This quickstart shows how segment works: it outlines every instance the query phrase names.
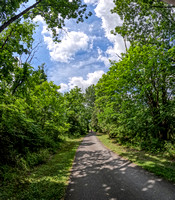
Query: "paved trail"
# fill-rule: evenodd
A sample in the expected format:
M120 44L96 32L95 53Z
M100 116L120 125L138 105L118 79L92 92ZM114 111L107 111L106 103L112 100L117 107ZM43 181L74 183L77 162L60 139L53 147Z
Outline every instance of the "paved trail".
M129 161L123 159L112 152L105 148L94 134L88 134L83 141L79 147L77 152L72 171L72 173L66 195L65 200L175 200L175 186L154 176L137 166L133 164Z

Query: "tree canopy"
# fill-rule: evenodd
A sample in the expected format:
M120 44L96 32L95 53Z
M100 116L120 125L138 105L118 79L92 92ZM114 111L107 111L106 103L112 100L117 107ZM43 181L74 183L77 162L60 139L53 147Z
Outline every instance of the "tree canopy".
M123 22L122 26L116 26L112 34L119 34L126 40L130 42L130 47L126 49L126 53L122 54L120 60L111 62L111 66L106 74L103 75L96 85L89 86L84 93L77 87L64 93L59 92L60 87L47 79L47 75L45 71L45 64L41 63L37 68L33 68L31 62L33 55L33 44L34 40L33 35L36 25L31 21L38 15L42 16L48 26L53 32L53 38L58 41L58 28L62 28L68 19L75 19L80 23L92 13L86 13L86 7L81 0L38 0L33 5L29 5L29 0L19 0L15 1L7 0L3 0L0 9L0 131L0 180L6 179L3 172L11 167L23 170L38 164L42 162L42 157L45 151L52 153L58 150L65 136L72 137L82 136L88 133L89 129L109 134L109 136L115 138L118 142L134 146L151 151L164 150L167 143L173 144L175 141L175 60L175 14L173 6L157 0L114 0L115 6L112 12L118 14Z
M175 96L174 89L175 73L174 68L175 64L174 53L174 45L175 15L173 6L168 5L161 1L127 0L124 1L116 0L114 9L111 11L118 14L123 22L122 26L117 26L113 32L115 34L119 34L130 42L130 47L121 56L119 62L112 62L109 70L99 81L95 87L95 112L92 117L93 127L98 130L109 134L110 137L115 137L118 142L125 143L132 145L139 146L140 148L150 150L163 149L166 141L174 142L175 119L174 110Z
M86 104L84 96L80 88L76 88L64 94L59 92L60 86L56 85L52 81L48 81L44 62L39 66L34 68L31 63L35 50L33 34L37 25L31 21L38 15L42 16L48 26L53 32L53 37L56 41L58 36L57 29L62 28L66 20L75 19L80 23L92 13L86 13L86 7L81 0L76 0L72 1L66 0L38 0L33 5L29 5L30 1L26 0L10 1L12 0L2 0L0 10L0 56L0 147L0 180L5 180L6 172L10 167L20 170L25 170L42 162L45 156L45 152L52 153L58 150L62 140L65 136L74 137L82 135L87 133L89 128L89 115L86 109Z
M120 17L123 22L122 26L117 26L113 32L113 33L122 35L125 38L130 42L138 41L139 42L151 44L158 43L170 45L170 41L173 41L175 36L174 34L175 26L175 15L174 8L170 7L166 4L160 1L155 1L133 0L129 0L123 1L117 0L113 2L116 4L112 12L117 13Z
M40 0L36 1L33 5L28 6L27 8L22 11L20 9L24 3L29 3L29 0L7 1L3 0L0 11L0 17L1 21L0 32L1 32L11 24L15 22L17 20L21 18L26 19L33 19L37 16L39 15L43 17L45 21L49 28L53 31L53 35L54 39L57 39L58 34L57 33L57 28L62 28L65 24L65 20L70 19L77 19L77 22L83 22L84 18L88 18L92 13L90 12L86 14L86 5L82 3L82 0L72 0L74 1L66 0Z

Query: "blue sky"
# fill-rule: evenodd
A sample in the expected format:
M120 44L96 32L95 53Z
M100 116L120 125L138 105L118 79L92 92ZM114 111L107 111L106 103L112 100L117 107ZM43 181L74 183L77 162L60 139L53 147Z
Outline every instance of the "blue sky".
M61 86L61 93L71 89L76 86L80 87L84 91L90 84L96 84L99 79L104 73L108 71L110 65L108 60L118 60L117 54L125 51L123 39L119 36L114 36L109 32L122 23L118 16L115 14L111 14L110 10L114 7L113 0L83 0L88 5L88 9L94 14L90 18L82 23L77 24L74 20L66 21L66 25L63 30L58 30L61 39L61 43L54 43L52 39L52 34L50 30L48 30L46 25L43 19L39 16L36 17L34 21L36 21L40 26L36 29L35 38L35 43L40 42L40 47L35 55L35 57L32 64L36 67L42 63L46 63L46 69L49 81L54 81L54 83Z

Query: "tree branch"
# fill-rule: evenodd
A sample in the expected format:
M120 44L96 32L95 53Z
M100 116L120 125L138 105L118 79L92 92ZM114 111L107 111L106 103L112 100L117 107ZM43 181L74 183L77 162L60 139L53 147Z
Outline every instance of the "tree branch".
M118 56L121 60L123 58L118 54L116 52L117 58Z
M38 42L35 47L32 48L29 52L29 54L25 62L26 63L31 63L32 60L39 47L39 46L41 43L42 42Z
M126 38L127 37L123 38L125 47L126 53L128 49L128 47L127 49Z
M23 11L17 15L16 15L10 19L2 25L0 27L0 33L7 27L12 23L18 19L29 11L37 6L42 0L40 0L34 4Z
M12 29L6 39L2 45L0 49L2 50L7 42L11 36L13 31L13 29Z
M170 8L175 8L175 6L159 6L153 5L155 6L151 5L151 8L167 8L172 9Z

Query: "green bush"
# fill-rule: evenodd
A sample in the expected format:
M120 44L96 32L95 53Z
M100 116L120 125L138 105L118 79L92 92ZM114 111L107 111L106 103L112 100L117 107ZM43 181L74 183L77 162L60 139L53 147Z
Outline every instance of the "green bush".
M32 153L28 152L25 157L25 158L27 165L30 165L28 166L32 167L39 164L46 162L49 157L50 153L48 149L42 149L38 152L36 152Z
M165 143L165 147L166 151L168 154L170 158L175 159L175 145L173 144L171 143L173 142L167 141Z
M148 138L150 139L145 139L141 141L140 146L142 150L145 150L150 152L157 153L165 150L164 145L164 141L161 140L157 138Z
M14 164L15 161L16 163L16 157L20 154L25 155L29 148L32 152L39 150L37 149L41 148L41 143L43 142L43 138L41 136L42 131L41 130L39 126L35 124L33 120L27 118L27 117L23 111L18 108L14 105L7 105L1 104L0 107L1 118L0 127L0 139L1 137L0 143L1 149L0 147L1 164Z

